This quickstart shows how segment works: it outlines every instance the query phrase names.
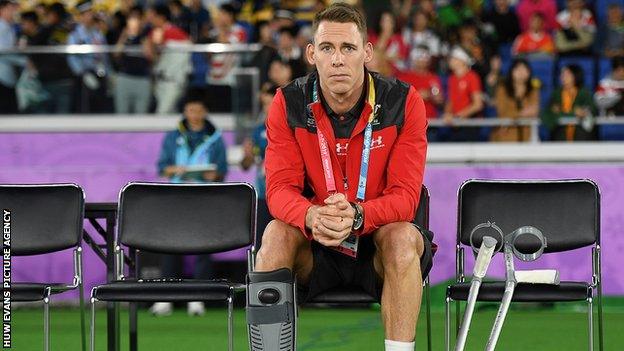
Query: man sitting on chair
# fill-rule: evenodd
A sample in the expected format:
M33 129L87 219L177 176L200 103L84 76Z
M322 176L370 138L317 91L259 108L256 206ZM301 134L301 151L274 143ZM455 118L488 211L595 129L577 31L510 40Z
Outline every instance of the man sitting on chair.
M265 159L268 207L275 219L265 229L255 268L256 272L266 272L286 268L294 271L302 291L299 296L306 300L337 286L358 286L381 301L386 350L413 350L417 320L421 302L422 280L431 267L431 241L412 223L418 204L423 176L427 145L426 134L427 125L424 102L414 88L405 83L367 71L364 65L372 59L373 47L367 40L365 21L354 7L338 2L316 15L313 26L314 40L306 49L306 59L316 67L316 72L296 80L278 91L269 110L266 124L268 143Z

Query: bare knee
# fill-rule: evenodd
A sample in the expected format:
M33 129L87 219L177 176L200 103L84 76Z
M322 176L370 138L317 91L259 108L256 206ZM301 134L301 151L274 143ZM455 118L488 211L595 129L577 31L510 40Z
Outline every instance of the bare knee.
M418 265L424 250L424 242L421 234L411 223L405 222L387 224L380 228L375 234L375 242L383 265L384 271L405 272Z
M272 220L267 226L263 234L261 246L257 256L256 270L271 270L285 267L292 269L298 252L303 244L307 242L301 233L299 229L289 225L282 221L278 220Z

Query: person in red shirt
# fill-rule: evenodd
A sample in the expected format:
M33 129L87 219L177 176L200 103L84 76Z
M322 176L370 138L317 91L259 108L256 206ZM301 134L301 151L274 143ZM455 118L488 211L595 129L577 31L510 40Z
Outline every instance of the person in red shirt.
M156 100L156 114L167 114L177 112L177 105L186 88L187 77L191 70L190 53L176 52L162 50L169 46L184 43L190 43L187 33L170 22L170 12L168 7L164 5L155 5L147 11L146 18L153 27L148 36L145 47L145 54L148 59L154 62L152 70L155 77L154 93Z
M557 12L557 4L555 0L520 0L516 8L516 12L519 19L521 32L529 29L529 25L531 16L536 13L539 13L543 16L545 24L545 31L551 32L558 28L556 20Z
M313 26L314 41L306 47L306 57L309 63L315 65L316 71L278 90L269 111L266 123L268 143L265 158L267 204L274 219L264 232L253 275L265 273L265 277L285 268L294 271L303 291L297 297L310 298L331 288L343 286L358 286L381 301L386 350L413 351L416 327L422 294L422 279L431 267L431 236L412 223L419 201L427 149L426 133L427 125L424 103L415 88L395 79L389 79L366 70L365 64L372 59L373 46L366 38L366 24L360 12L351 5L335 3L316 15Z
M369 33L369 38L374 47L384 53L385 57L391 64L395 70L404 69L405 67L405 60L408 53L408 49L398 28L396 23L396 19L391 11L383 11L380 15L376 30Z
M430 71L431 65L431 56L428 46L420 45L410 52L410 66L408 70L398 72L397 78L411 85L417 90L424 101L425 105L427 118L436 118L438 115L438 108L443 105L444 100L443 95L441 81L438 75Z
M460 119L466 119L478 116L484 107L482 83L477 73L471 70L472 59L461 47L457 47L452 50L449 60L449 66L452 72L448 82L448 98L445 106L443 118L447 124L452 125L455 120ZM455 127L450 129L446 136L441 137L443 141L478 141L479 137L479 127Z
M513 44L512 51L513 55L523 55L535 58L538 56L545 56L549 57L555 54L555 45L552 36L544 30L544 21L543 16L539 13L534 13L531 17L529 26L529 30L524 32L517 37Z

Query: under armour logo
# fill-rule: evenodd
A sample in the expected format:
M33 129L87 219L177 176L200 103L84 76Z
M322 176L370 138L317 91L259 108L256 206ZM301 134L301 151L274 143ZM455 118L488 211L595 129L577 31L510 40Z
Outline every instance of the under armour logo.
M347 152L349 143L346 143L343 145L339 143L336 143L336 150L337 154L344 154Z
M381 135L380 135L371 141L371 149L373 148L377 148L385 146L383 144L383 140Z

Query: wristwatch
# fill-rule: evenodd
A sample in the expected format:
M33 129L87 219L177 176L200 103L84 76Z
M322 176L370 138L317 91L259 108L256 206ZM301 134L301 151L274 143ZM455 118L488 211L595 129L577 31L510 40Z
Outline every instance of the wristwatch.
M350 203L353 208L355 212L352 228L352 231L357 231L361 229L363 225L363 214L360 210L356 203L350 202L352 203Z

